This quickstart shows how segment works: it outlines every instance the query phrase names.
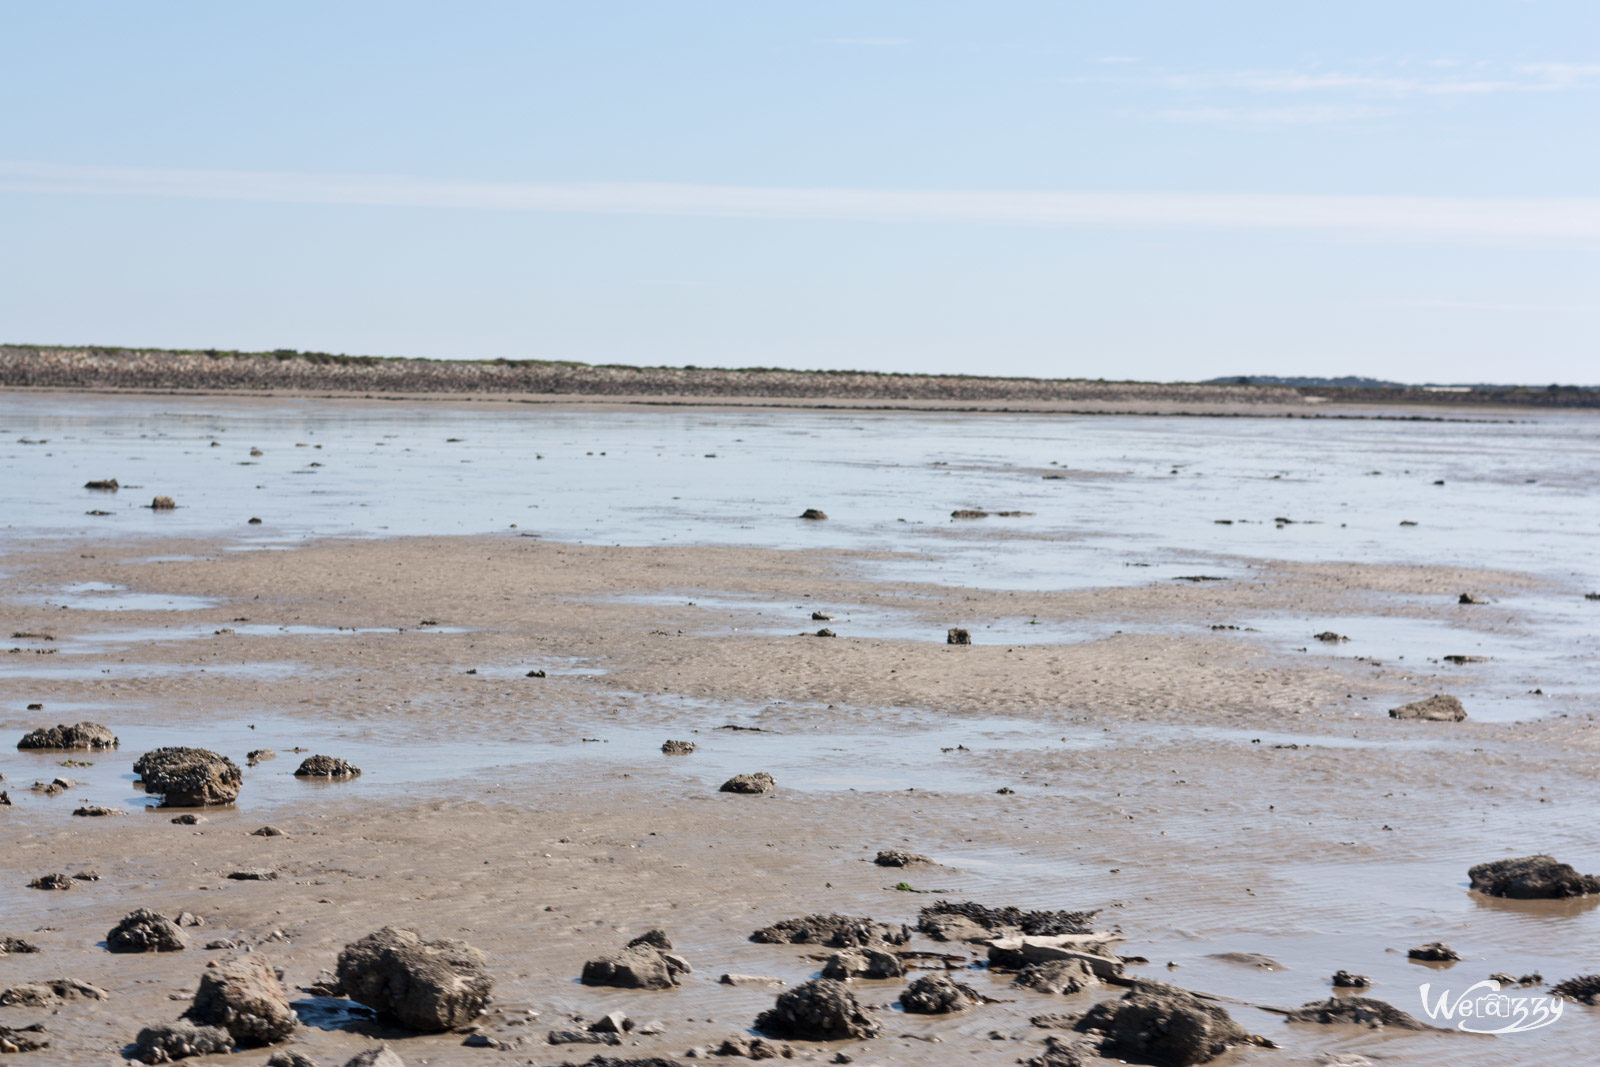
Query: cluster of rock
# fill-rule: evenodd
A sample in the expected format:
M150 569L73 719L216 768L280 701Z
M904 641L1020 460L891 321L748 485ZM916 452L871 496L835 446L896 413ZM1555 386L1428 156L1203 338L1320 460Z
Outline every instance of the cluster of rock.
M35 729L24 736L17 744L18 750L101 750L119 747L119 740L109 728L101 724L86 721L70 725L65 724Z
M160 748L144 754L134 763L133 770L140 778L146 792L163 796L161 807L200 807L232 803L236 800L243 783L242 772L231 759L206 749L177 746Z
M631 940L622 949L588 960L582 967L581 981L584 985L653 990L671 989L681 984L682 976L693 972L687 959L673 953L673 945L665 933L656 928Z

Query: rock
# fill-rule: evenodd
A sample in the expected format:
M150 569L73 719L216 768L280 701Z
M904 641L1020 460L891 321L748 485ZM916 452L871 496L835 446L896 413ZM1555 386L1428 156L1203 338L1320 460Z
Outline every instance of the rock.
M918 929L933 936L941 920L954 916L966 919L994 934L1016 930L1026 935L1039 936L1092 933L1091 921L1098 911L1026 911L1013 907L994 908L971 902L938 901L922 908L919 914Z
M11 954L35 954L39 952L39 948L32 943L20 938L9 936L2 936L0 940L0 956Z
M58 795L72 788L76 783L68 779L58 777L49 782L35 781L30 789L35 792L40 792L49 797Z
M175 817L170 820L171 823L177 825L187 825L191 826L200 824L207 821L204 817L193 813L186 813Z
M719 984L741 987L781 987L787 984L783 979L772 976L759 976L734 973L723 973L719 979Z
M1320 1002L1312 1002L1285 1014L1285 1018L1291 1022L1311 1022L1323 1024L1345 1023L1363 1025L1374 1029L1384 1027L1411 1030L1434 1029L1406 1013L1383 1001L1359 996L1336 996Z
M149 909L139 908L125 916L106 936L107 949L117 953L167 952L185 950L187 939L177 924Z
M821 638L833 638L837 637L837 634L829 628L822 628L816 631L814 636Z
M277 871L270 868L247 868L229 872L226 877L231 880L242 881L268 881L277 880L278 876Z
M7 791L0 790L0 806L12 806L12 802Z
M262 762L270 761L276 759L276 752L270 749L256 749L247 753L247 765L253 767Z
M814 621L833 621L833 615L820 611L812 611L811 618Z
M231 951L238 947L232 939L226 938L220 938L207 942L205 946L205 950L216 951Z
M1155 982L1140 982L1119 1000L1095 1004L1074 1027L1079 1031L1103 1034L1099 1047L1101 1054L1162 1067L1182 1067L1209 1062L1231 1047L1253 1042L1251 1036L1230 1017L1226 1010L1183 990Z
M1099 982L1091 966L1082 959L1041 962L1027 965L1018 972L1014 980L1015 985L1042 993L1071 995Z
M1563 981L1550 987L1550 995L1558 998L1580 1002L1592 1006L1600 1005L1600 974L1592 974L1577 976Z
M265 825L251 832L251 836L264 837L278 837L287 836L286 832L281 829L271 825Z
M620 1044L620 1037L615 1034L595 1032L590 1029L552 1029L546 1033L546 1041L551 1045L578 1044L594 1044L615 1045Z
M799 517L804 520L817 521L822 521L828 518L825 512L814 508L806 508Z
M48 1048L50 1043L42 1036L45 1032L43 1025L35 1023L27 1026L14 1028L0 1025L0 1054L5 1054L36 1051Z
M971 645L971 639L969 631L963 628L950 628L947 632L947 645Z
M440 1032L465 1025L477 1017L488 1003L493 982L483 953L464 942L452 939L425 941L412 931L386 927L344 948L338 957L337 976L346 995L376 1010L380 1016L419 1032Z
M71 814L76 817L111 817L120 816L125 813L119 809L96 805L87 805L75 809Z
M1468 718L1459 698L1449 695L1437 694L1426 699L1406 704L1389 710L1390 718L1409 720L1458 722Z
M652 947L668 952L672 951L674 947L670 939L663 930L657 928L649 930L629 941L626 947Z
M172 920L181 928L206 926L205 919L193 913L186 911L182 911Z
M682 958L648 944L631 944L624 949L589 960L582 966L581 981L583 985L655 990L669 989L681 985L681 975L692 972L688 963Z
M226 1030L217 1027L198 1026L186 1020L143 1028L136 1039L133 1057L146 1064L162 1064L185 1058L229 1052L233 1047L232 1038Z
M298 1019L290 1004L287 991L273 968L260 953L225 960L203 972L193 1002L183 1017L198 1024L223 1027L238 1045L247 1047L277 1043L287 1037L298 1026Z
M751 774L739 774L724 782L718 789L722 792L753 795L773 793L776 787L775 779L770 773L762 771Z
M951 519L979 519L988 517L989 512L979 509L958 509L951 512Z
M1494 861L1475 865L1468 870L1471 888L1490 896L1517 899L1557 899L1600 893L1600 879L1592 875L1581 875L1570 865L1558 862L1552 856L1540 855Z
M711 1054L718 1057L738 1057L754 1060L783 1059L793 1058L794 1052L792 1047L785 1045L776 1045L759 1037L746 1036L741 1034L725 1039L711 1050Z
M821 973L824 978L839 980L848 980L854 978L883 979L904 977L905 965L899 957L889 952L878 949L867 948L842 950L831 955L825 963Z
M377 1048L367 1050L346 1061L343 1067L405 1067L404 1060L386 1044Z
M51 1007L66 1002L85 1000L107 1000L110 995L106 990L76 978L58 978L45 981L23 984L0 991L0 1006Z
M42 890L56 890L60 891L69 890L75 887L76 881L66 874L57 872L38 877L28 883L29 887Z
M82 488L93 490L108 491L115 491L119 489L119 481L115 478L107 479L94 479L87 481Z
M1458 604L1465 605L1480 605L1488 602L1472 594L1463 592L1458 596Z
M1258 953L1232 951L1210 954L1208 958L1251 968L1262 971L1273 972L1287 969L1281 964L1271 957Z
M622 1012L611 1012L590 1024L588 1028L591 1032L604 1033L623 1034L633 1030L634 1026L633 1022Z
M286 1049L281 1049L274 1052L266 1062L265 1067L319 1067L318 1063L311 1058L299 1052Z
M758 1015L754 1028L772 1036L822 1041L860 1039L876 1037L882 1028L864 1012L849 989L840 982L827 979L815 979L779 994L773 1008Z
M975 990L944 975L925 975L913 981L908 989L899 996L899 1003L906 1012L918 1014L945 1014L967 1010L981 1000Z
M173 510L176 506L175 502L172 497L164 495L156 495L149 506L152 510Z
M135 762L133 770L141 778L146 792L163 795L162 807L196 807L231 803L236 800L242 784L242 773L230 759L208 750L184 747L166 747L146 753Z
M75 881L91 882L100 880L100 876L97 872L91 871L80 871L71 876Z
M1345 970L1341 969L1332 976L1331 983L1335 988L1367 988L1373 984L1369 976L1353 974Z
M1024 1067L1091 1067L1102 1062L1094 1044L1081 1038L1073 1039L1050 1035L1045 1038L1045 1050L1041 1055L1024 1061Z
M1447 945L1441 942L1432 942L1410 949L1407 954L1410 959L1428 962L1452 962L1461 960L1459 954Z
M661 753L669 755L687 755L692 753L696 750L697 746L694 742L682 740L668 740L661 745Z
M81 749L100 750L118 747L119 741L109 728L100 724L86 721L70 725L60 724L53 727L35 729L24 736L17 744L18 750L39 749Z
M902 945L910 941L910 932L905 925L876 922L870 919L831 914L815 914L786 920L757 930L749 938L752 942L776 944L814 944L837 948L851 948L880 944Z
M343 759L322 755L314 755L305 759L293 774L297 777L312 777L336 779L346 779L360 776L361 770Z
M879 850L873 862L880 867L902 868L919 865L930 865L934 862L927 856L899 849Z
M1325 643L1344 643L1349 641L1348 637L1332 631L1324 631L1313 635L1315 640Z

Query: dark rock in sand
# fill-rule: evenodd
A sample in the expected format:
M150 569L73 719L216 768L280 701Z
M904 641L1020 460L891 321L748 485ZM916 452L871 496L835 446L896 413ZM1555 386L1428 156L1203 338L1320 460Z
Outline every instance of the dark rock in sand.
M276 753L270 749L256 749L247 753L247 765L253 767L262 762L273 760L276 758Z
M12 802L7 791L0 790L0 806L12 806Z
M1313 635L1316 640L1325 643L1341 643L1348 642L1349 638L1332 631L1325 631Z
M564 1028L547 1031L546 1040L550 1045L580 1044L611 1045L620 1044L620 1037L612 1033L603 1033L585 1029Z
M989 513L986 511L978 509L956 509L951 512L951 519L979 519L988 517Z
M193 813L188 813L174 817L169 821L176 825L186 825L190 826L200 824L206 821L204 817Z
M1472 594L1463 592L1458 596L1458 603L1462 605L1480 605L1488 602Z
M902 924L881 923L870 919L831 914L814 914L786 920L757 930L749 938L752 942L776 944L814 944L837 948L852 948L882 944L902 945L910 941L910 931Z
M11 936L0 936L0 956L11 954L35 954L39 952L39 947L24 939Z
M37 1007L51 1007L68 1002L90 1000L107 1000L110 995L106 990L76 978L58 978L14 986L0 992L0 1006Z
M1563 981L1550 987L1550 995L1560 998L1579 1002L1592 1006L1600 1005L1600 974L1592 974L1577 976Z
M38 877L28 883L29 887L42 890L69 890L75 887L76 881L66 874L57 872Z
M832 615L821 611L813 611L811 618L814 621L832 621L833 617Z
M799 517L805 520L818 521L822 521L828 518L827 514L819 509L806 508Z
M226 1029L209 1026L200 1026L188 1021L180 1020L141 1029L137 1037L132 1057L146 1064L161 1064L192 1057L230 1052L233 1047L233 1039Z
M918 1014L945 1014L967 1010L981 1000L975 990L944 975L925 975L913 981L908 989L899 996L899 1003L906 1012Z
M1103 1035L1099 1047L1101 1054L1160 1067L1184 1067L1208 1062L1235 1046L1254 1042L1251 1036L1228 1015L1227 1011L1186 991L1159 983L1139 983L1119 1000L1097 1004L1074 1027L1081 1032L1094 1032Z
M274 969L260 953L226 960L203 971L193 1003L183 1017L198 1024L221 1027L229 1033L237 1045L246 1047L273 1044L286 1038L298 1026L298 1019L290 1004L287 991Z
M1368 976L1353 974L1345 970L1341 969L1332 976L1331 983L1335 988L1366 988L1372 986L1372 981Z
M971 645L971 639L969 631L963 628L950 628L947 632L947 645Z
M168 952L185 950L188 940L176 924L150 909L139 908L125 916L106 936L108 950L118 953Z
M681 985L681 975L692 972L688 962L680 957L637 939L626 948L587 961L582 968L581 981L584 985L653 990L669 989Z
M1076 993L1092 985L1098 984L1099 980L1088 965L1080 960L1059 960L1027 965L1018 972L1014 980L1015 985L1042 993L1068 995Z
M345 1062L344 1067L406 1067L402 1058L387 1045L383 1045L360 1053Z
M821 638L833 638L837 637L837 634L829 628L822 628L815 632L814 636Z
M246 868L228 872L227 879L238 881L268 881L277 880L279 874L271 868Z
M100 750L118 747L119 741L109 728L101 724L86 721L70 725L60 724L53 727L35 729L24 736L17 744L18 750L39 749L83 749Z
M355 778L361 774L361 770L343 759L324 755L314 755L305 759L294 773L296 777L311 777L337 779Z
M175 502L172 497L164 495L158 495L153 498L152 503L148 506L153 510L173 510L176 506Z
M1025 1067L1096 1067L1102 1060L1094 1044L1081 1038L1064 1038L1050 1034L1045 1040L1045 1051L1040 1055L1023 1061Z
M45 1030L42 1024L35 1023L30 1025L16 1028L0 1025L0 1054L6 1054L37 1051L48 1048L50 1043L44 1036Z
M320 1067L316 1061L300 1052L287 1049L281 1049L274 1052L266 1062L265 1067Z
M661 753L669 755L687 755L692 753L696 750L697 746L694 742L682 740L668 740L661 745Z
M1013 907L994 908L970 902L938 901L921 909L917 928L938 940L941 932L952 918L964 919L991 932L998 932L1013 929L1030 936L1051 936L1063 934L1081 934L1093 932L1091 922L1098 911L1026 911Z
M71 814L76 817L114 817L124 815L123 810L99 805L87 805L75 809Z
M1478 864L1468 870L1471 888L1490 896L1518 899L1552 899L1574 897L1600 892L1600 879L1592 875L1581 875L1570 865L1556 861L1552 856L1540 855L1507 859Z
M667 952L671 952L674 946L667 934L659 928L651 929L629 941L626 947L651 947Z
M1459 699L1451 695L1437 694L1424 700L1409 703L1389 710L1389 716L1396 719L1456 722L1466 719L1467 715Z
M919 865L930 865L934 862L927 856L900 849L879 850L873 862L880 867L901 868Z
M756 772L752 774L739 774L724 782L718 789L722 792L755 795L775 792L776 784L772 775L766 772Z
M1432 942L1410 949L1407 954L1410 959L1427 962L1452 962L1461 960L1459 954L1449 946L1441 942Z
M831 955L825 963L821 973L825 979L846 980L854 978L883 979L904 977L905 965L899 957L881 949L864 948L842 950Z
M340 986L348 996L376 1010L379 1016L419 1032L442 1032L467 1024L477 1017L487 1004L493 983L483 953L462 941L451 939L425 941L412 931L386 927L344 948L338 957L337 974Z
M72 788L76 783L68 779L58 777L49 782L35 781L30 789L35 792L41 792L49 797L54 797Z
M772 976L762 976L733 973L723 973L719 979L719 984L741 987L781 987L787 984L783 979Z
M865 1013L848 988L839 982L828 979L815 979L778 995L774 1007L758 1016L755 1022L755 1029L772 1036L821 1041L860 1039L876 1037L882 1028Z
M110 478L108 479L94 479L86 482L83 487L86 489L105 491L117 491L120 487L117 478Z
M1373 1029L1385 1027L1410 1030L1434 1029L1384 1001L1358 996L1336 996L1320 1002L1312 1002L1285 1014L1285 1018L1291 1022L1308 1022L1326 1024L1340 1023L1362 1025Z
M262 837L278 837L287 836L286 832L279 828L271 825L265 825L251 832L251 836Z
M142 781L147 793L163 795L162 807L198 807L231 803L236 800L242 784L242 773L230 759L209 750L185 747L166 747L147 752L136 761L133 768Z

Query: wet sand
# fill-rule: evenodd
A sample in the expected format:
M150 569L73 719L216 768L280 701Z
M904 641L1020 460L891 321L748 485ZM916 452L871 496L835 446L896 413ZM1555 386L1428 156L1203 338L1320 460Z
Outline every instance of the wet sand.
M1373 976L1372 994L1418 1015L1417 985L1541 971L1550 982L1596 970L1593 905L1488 901L1464 887L1472 863L1542 851L1592 869L1596 707L1586 693L1553 694L1549 713L1530 722L1395 723L1386 708L1462 684L1462 668L1288 653L1227 626L1265 613L1313 610L1326 619L1386 613L1401 592L1449 617L1462 588L1510 600L1550 581L1509 569L1257 561L1250 581L1164 583L1041 593L874 582L849 553L731 547L598 547L539 541L510 534L315 542L285 551L225 552L215 539L13 542L5 559L8 630L43 634L0 663L0 728L13 735L53 722L100 721L125 734L121 751L80 756L94 768L60 769L65 754L0 754L9 793L0 933L38 942L38 955L0 957L4 985L70 974L110 989L111 1000L49 1011L0 1008L5 1026L44 1021L54 1046L17 1062L112 1063L141 1026L177 1016L219 936L258 946L296 988L332 966L340 947L387 923L470 941L487 952L497 988L482 1029L514 1049L463 1049L461 1035L407 1036L308 1002L294 1048L333 1064L386 1036L410 1063L550 1064L586 1061L596 1048L546 1046L544 1032L615 1010L665 1025L613 1054L672 1056L747 1029L774 994L716 984L722 972L779 976L793 986L821 968L810 949L749 943L752 930L793 915L834 911L900 923L934 898L1038 908L1103 909L1098 924L1125 934L1131 973L1219 996L1242 1025L1283 1047L1232 1051L1220 1063L1309 1064L1334 1051L1386 1063L1584 1062L1594 1045L1595 1010L1572 1004L1553 1027L1500 1038L1288 1024L1267 1011L1325 998L1337 968ZM1013 1064L1044 1049L1031 1015L1086 1009L1112 987L1060 998L1011 987L1009 976L971 968L962 977L995 1001L953 1017L908 1016L893 1006L902 983L857 981L857 996L881 1010L886 1035L870 1042L794 1046L802 1062ZM242 764L247 748L275 748L279 758L247 770L240 802L189 828L141 805L130 764L154 740L216 748ZM659 925L696 970L675 992L625 992L577 985L581 962ZM206 918L187 952L117 957L98 945L119 917L140 906ZM945 645L946 627L1024 614L1085 639L1064 643ZM185 611L54 606L62 589L89 581L177 599ZM873 638L809 616L861 604L895 608L926 633ZM296 746L354 760L366 773L354 782L315 786L292 778ZM756 798L715 791L730 769L773 772L778 793ZM1405 948L1436 939L1454 944L1463 962L1439 970L1406 961ZM63 894L22 888L35 875L91 868L101 877ZM888 871L868 861L889 846L929 854L940 866ZM25 787L57 773L86 783L53 799ZM72 818L82 802L125 807L122 818ZM655 750L667 738L695 739L699 752L671 758ZM268 865L278 881L230 882L228 871ZM1270 970L1217 957L1260 952L1282 966ZM982 950L919 939L914 947L981 957ZM193 1062L260 1062L265 1052ZM266 822L288 836L251 837Z

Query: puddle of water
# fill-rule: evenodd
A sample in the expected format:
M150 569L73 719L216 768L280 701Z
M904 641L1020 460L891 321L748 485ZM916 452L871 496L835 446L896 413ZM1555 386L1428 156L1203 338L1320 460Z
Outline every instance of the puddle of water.
M58 592L41 596L11 598L19 602L41 604L48 607L95 611L196 611L214 607L219 603L216 599L171 594L130 591L123 586L100 582L82 582L64 585Z

